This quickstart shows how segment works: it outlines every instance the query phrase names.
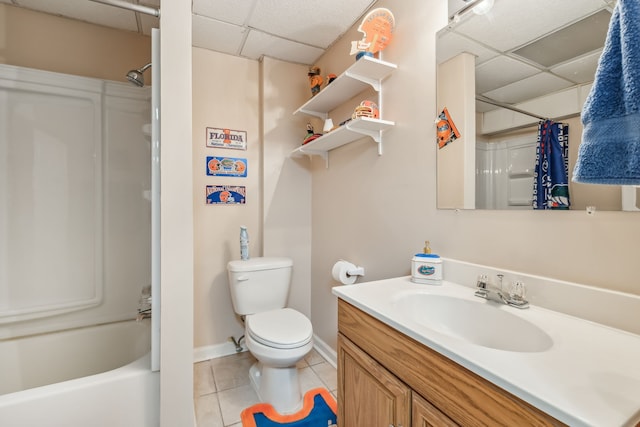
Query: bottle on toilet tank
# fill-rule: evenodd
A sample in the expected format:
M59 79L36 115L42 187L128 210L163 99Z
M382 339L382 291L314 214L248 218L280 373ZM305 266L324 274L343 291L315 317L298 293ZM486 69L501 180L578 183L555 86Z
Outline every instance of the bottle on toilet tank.
M240 226L240 256L241 260L249 260L249 239L247 230L246 226Z

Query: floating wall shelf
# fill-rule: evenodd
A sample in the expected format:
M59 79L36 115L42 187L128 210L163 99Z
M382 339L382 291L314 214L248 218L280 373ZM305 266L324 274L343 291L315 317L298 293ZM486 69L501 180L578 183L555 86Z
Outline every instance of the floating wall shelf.
M371 87L379 92L381 88L381 81L396 69L397 65L366 56L361 58L342 74L297 110L293 114L305 114L321 118L326 119L329 111L348 100L369 87Z
M328 119L328 112L347 101L366 89L372 88L378 92L378 104L382 115L381 100L381 81L397 69L397 65L380 60L375 58L364 56L351 65L348 69L298 109L293 114L304 114L324 119ZM350 121L317 139L294 150L291 155L298 155L302 154L322 156L328 164L328 152L331 150L366 136L371 137L378 145L378 154L382 155L382 132L386 129L395 125L392 121L362 117L357 119Z
M382 148L381 144L382 140L381 135L384 130L395 125L393 121L365 118L364 117L353 120L314 140L293 150L292 155L294 156L302 154L309 155L318 155L324 158L328 165L328 152L365 136L370 136L378 145L378 154L382 155Z

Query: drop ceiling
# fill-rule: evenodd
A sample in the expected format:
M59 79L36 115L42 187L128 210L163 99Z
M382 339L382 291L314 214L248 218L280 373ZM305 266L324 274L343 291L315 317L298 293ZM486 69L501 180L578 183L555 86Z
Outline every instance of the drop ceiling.
M486 15L476 15L469 11L457 21L451 21L448 27L438 32L437 61L441 63L462 52L469 52L476 56L476 94L501 103L513 105L554 92L593 81L615 0L495 0L494 6ZM485 112L498 107L478 101L476 111Z
M315 2L298 0L192 0L192 44L197 47L256 60L266 56L291 62L311 65L343 34L355 23L359 21L367 10L375 4L377 0L324 0ZM86 0L0 0L3 3L127 31L150 35L151 28L159 26L159 19L152 16ZM125 0L133 3L160 9L160 0Z

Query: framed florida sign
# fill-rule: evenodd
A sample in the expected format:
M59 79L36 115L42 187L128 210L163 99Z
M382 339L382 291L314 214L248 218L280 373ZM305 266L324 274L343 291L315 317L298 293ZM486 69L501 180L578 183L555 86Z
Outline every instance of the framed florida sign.
M214 148L222 148L242 150L247 150L247 131L234 130L225 128L206 127L206 146Z
M218 176L241 177L247 177L247 159L243 158L222 157L212 156L206 156L206 172L207 176Z
M245 204L246 194L246 186L214 185L206 185L206 204L217 205L224 204L222 205L237 204Z

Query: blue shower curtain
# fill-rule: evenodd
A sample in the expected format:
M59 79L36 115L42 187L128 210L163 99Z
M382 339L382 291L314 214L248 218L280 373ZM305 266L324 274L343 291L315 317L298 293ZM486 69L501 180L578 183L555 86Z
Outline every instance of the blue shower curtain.
M568 125L554 122L550 120L540 121L538 128L538 142L536 154L536 164L534 176L533 209L569 209L570 204L568 180Z

